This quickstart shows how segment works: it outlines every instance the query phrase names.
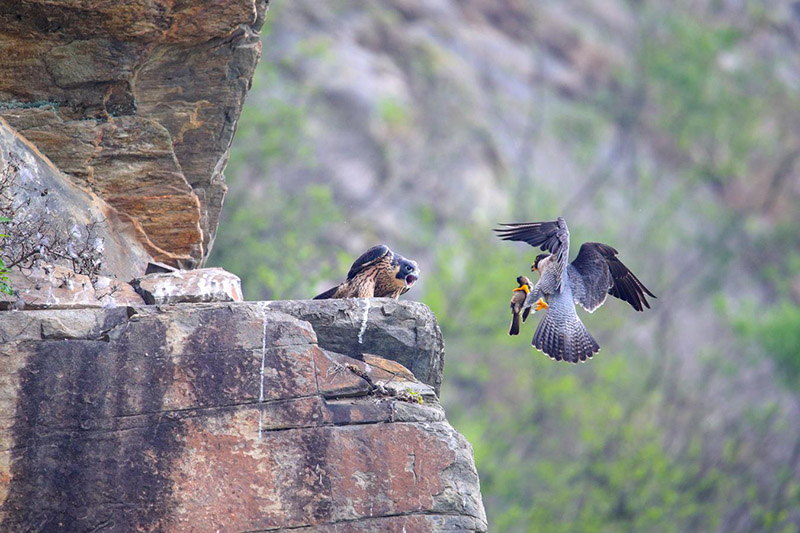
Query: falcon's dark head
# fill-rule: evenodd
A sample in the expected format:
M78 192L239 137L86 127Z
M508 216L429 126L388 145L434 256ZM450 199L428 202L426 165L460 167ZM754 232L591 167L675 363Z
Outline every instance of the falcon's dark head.
M531 267L531 271L534 272L538 270L540 262L544 259L548 257L552 254L547 253L543 253L538 255L537 255L534 262Z
M416 262L399 255L395 255L395 259L393 263L395 266L395 279L400 280L404 285L406 290L410 289L418 279L420 275L420 271Z

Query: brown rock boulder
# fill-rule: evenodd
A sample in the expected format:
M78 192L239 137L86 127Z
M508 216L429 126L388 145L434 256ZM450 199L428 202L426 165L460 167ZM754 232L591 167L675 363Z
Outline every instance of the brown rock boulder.
M181 270L153 273L134 280L132 284L147 304L199 303L204 302L242 302L243 298L240 278L220 268L206 268L193 270Z
M361 375L368 363L322 349L313 325L263 303L215 304L136 308L0 312L0 338L5 350L0 362L0 426L0 520L4 531L38 530L57 531L248 531L293 528L309 531L486 531L486 522L470 445L448 424L434 395L428 395L422 404L379 393L370 383L394 374L413 384L409 371L372 353L369 380Z

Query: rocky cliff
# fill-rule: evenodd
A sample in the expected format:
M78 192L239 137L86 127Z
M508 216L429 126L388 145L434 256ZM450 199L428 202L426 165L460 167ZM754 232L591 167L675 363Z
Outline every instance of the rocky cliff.
M448 424L436 396L443 363L443 342L433 315L423 304L378 300L225 303L12 312L0 313L0 341L4 347L0 363L0 516L3 531L261 531L288 528L335 531L486 531L486 522L470 445ZM416 369L423 381L418 381L397 359Z
M236 124L261 50L258 35L267 7L267 0L225 0L217 2L150 0L116 3L94 0L77 3L30 0L0 3L0 118L30 141L77 186L100 197L100 204L131 224L136 234L132 244L144 246L155 259L189 267L203 261L212 245L226 188L223 173Z
M19 257L59 244L53 265L37 259L11 273L12 296L0 298L0 321L0 531L262 531L283 529L341 531L390 531L487 530L471 447L447 422L438 400L444 357L443 340L434 316L424 305L390 300L242 302L238 278L216 269L169 272L169 266L192 267L203 262L211 248L225 191L223 171L236 124L261 50L258 34L266 13L266 0L83 2L29 0L0 3L0 206L13 212L12 223L28 233L16 236ZM147 265L162 273L142 276ZM91 257L85 271L74 266Z

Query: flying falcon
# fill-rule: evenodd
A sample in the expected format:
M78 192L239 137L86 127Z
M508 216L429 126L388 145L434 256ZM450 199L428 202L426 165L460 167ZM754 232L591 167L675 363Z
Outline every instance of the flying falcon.
M520 326L520 313L522 313L522 322L526 321L531 310L531 306L524 307L528 295L534 286L526 276L519 276L516 278L519 286L513 290L513 294L510 302L510 306L512 313L512 319L508 335L518 335Z
M419 278L420 272L417 263L393 252L386 245L377 245L364 252L353 264L348 273L347 279L338 285L314 297L314 299L349 298L390 297L396 299L410 289Z
M644 294L656 298L617 257L617 250L610 246L594 242L584 243L574 261L568 264L569 248L569 231L563 216L555 221L505 224L495 230L503 240L522 241L551 253L538 255L530 270L540 272L540 278L526 299L525 306L535 305L534 310L548 309L546 314L539 324L533 338L532 345L554 359L576 363L585 361L599 351L599 345L587 330L576 313L575 304L579 304L591 313L604 303L608 294L627 302L638 312L650 306Z

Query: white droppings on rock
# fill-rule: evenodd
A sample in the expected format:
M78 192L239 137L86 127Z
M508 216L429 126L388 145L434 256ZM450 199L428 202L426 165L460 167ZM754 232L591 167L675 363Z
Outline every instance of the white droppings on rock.
M52 285L48 285L47 290L47 294L45 302L46 307L47 306L53 306L58 304L59 303L58 298L56 298L53 294L53 289Z
M363 337L366 331L368 321L368 317L370 308L370 298L363 298L364 306L364 313L362 317L361 326L358 335L358 340L359 344L363 344Z
M260 407L264 400L264 386L266 353L267 319L266 311L269 303L263 302L258 302L258 306L261 314L262 322L262 335L260 375L259 409L258 439L261 440L263 427L263 411Z

